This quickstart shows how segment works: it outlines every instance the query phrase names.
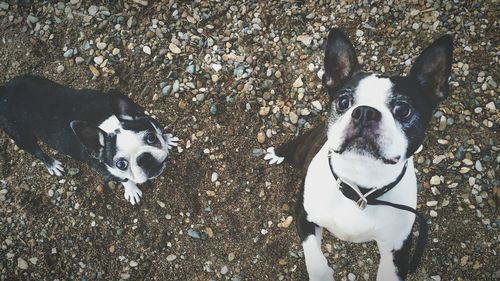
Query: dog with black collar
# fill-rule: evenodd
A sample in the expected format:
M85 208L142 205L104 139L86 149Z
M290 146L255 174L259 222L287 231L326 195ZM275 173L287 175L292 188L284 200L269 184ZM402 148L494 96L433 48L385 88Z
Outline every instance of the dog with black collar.
M321 250L323 227L339 239L360 243L375 240L380 253L380 261L377 274L378 281L405 280L409 270L414 270L418 264L425 244L426 222L415 210L417 201L417 185L412 156L421 145L433 112L439 103L447 98L449 91L448 81L451 71L453 43L451 35L445 35L436 40L419 55L407 76L386 76L362 71L354 47L345 33L338 29L332 29L328 36L325 52L323 81L330 98L330 109L327 122L276 148L269 148L265 158L271 164L278 164L284 161L306 172L297 210L297 227L302 243L309 280L333 280L333 272ZM421 220L420 235L413 258L410 262L411 232L416 215Z

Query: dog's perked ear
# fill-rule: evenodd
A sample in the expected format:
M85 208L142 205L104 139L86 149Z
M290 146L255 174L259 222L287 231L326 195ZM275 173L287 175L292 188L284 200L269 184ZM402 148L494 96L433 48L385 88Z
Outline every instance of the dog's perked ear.
M141 117L145 116L143 108L132 101L131 99L115 89L113 89L108 92L111 96L110 95L111 100L110 101L113 112L119 119L124 120L132 120L137 117Z
M104 148L106 133L98 127L94 127L84 121L75 120L70 123L72 129L78 139L94 158L99 158L102 150Z
M325 57L324 61L325 73L323 79L325 84L329 90L333 90L337 89L345 82L352 77L352 75L359 71L360 67L357 60L357 56L354 48L351 42L345 33L341 29L333 28L329 33L325 50Z
M444 35L436 40L422 52L416 60L410 72L410 76L416 79L417 82L422 89L424 93L428 94L435 104L442 101L448 97L449 91L449 86L448 82L451 72L453 46L452 35Z

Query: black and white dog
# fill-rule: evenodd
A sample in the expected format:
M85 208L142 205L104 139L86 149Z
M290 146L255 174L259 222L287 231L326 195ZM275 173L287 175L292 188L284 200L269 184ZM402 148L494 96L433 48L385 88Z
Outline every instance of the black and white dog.
M143 183L160 175L165 168L167 155L171 147L176 146L178 139L171 134L163 134L157 121L145 114L143 109L129 98L116 90L105 93L88 89L76 90L60 85L45 78L34 76L20 76L0 87L0 127L22 149L32 154L43 162L51 175L62 176L64 169L60 162L52 158L42 151L37 142L41 140L54 149L73 158L86 163L104 175L107 179L121 182L125 189L125 198L133 204L137 204L143 194L136 184Z
M302 196L298 203L297 226L303 247L309 280L333 280L333 270L329 267L321 249L322 229L326 228L332 234L341 239L354 242L376 241L381 255L377 276L378 281L402 280L406 278L407 272L415 268L419 259L409 264L409 256L411 244L411 230L415 219L414 210L417 200L417 187L412 156L421 145L433 111L441 101L447 98L449 90L448 81L451 71L453 42L450 35L444 35L424 50L416 60L408 76L386 76L364 72L358 64L354 47L346 35L339 29L332 29L329 34L325 51L325 71L324 80L331 102L327 124L316 128L277 148L269 148L265 158L271 164L280 163L284 160L306 171Z

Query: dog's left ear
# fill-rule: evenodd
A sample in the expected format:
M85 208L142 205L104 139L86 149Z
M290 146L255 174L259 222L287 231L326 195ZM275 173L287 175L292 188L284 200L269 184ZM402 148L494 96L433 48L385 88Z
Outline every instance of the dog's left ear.
M70 123L70 125L74 133L77 137L79 141L80 141L93 157L99 158L103 149L104 149L106 133L98 127L94 127L84 121L75 120Z
M128 97L123 94L117 90L113 89L108 92L111 96L111 105L113 112L119 119L124 120L133 120L137 118L137 117L141 117L145 116L143 108L135 103Z
M426 94L427 93L436 104L446 99L449 93L449 86L448 82L451 72L453 45L452 36L450 35L444 35L436 40L422 52L415 62L410 72L410 76L416 79L417 82Z
M341 29L333 28L329 33L325 50L325 57L324 61L325 73L323 78L324 82L329 89L333 90L338 88L360 70L360 67L357 60L357 56L354 47L346 34Z

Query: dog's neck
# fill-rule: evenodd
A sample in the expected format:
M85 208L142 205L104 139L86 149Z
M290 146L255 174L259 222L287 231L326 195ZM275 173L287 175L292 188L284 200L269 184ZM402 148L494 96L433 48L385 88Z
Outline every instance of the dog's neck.
M370 188L380 188L394 181L400 174L404 166L406 161L412 162L412 158L409 159L405 161L400 161L397 163L392 165L383 163L382 161L348 152L341 155L333 152L329 152L331 156L331 163L335 173L342 179L353 183L361 187ZM409 168L413 166L410 164Z

